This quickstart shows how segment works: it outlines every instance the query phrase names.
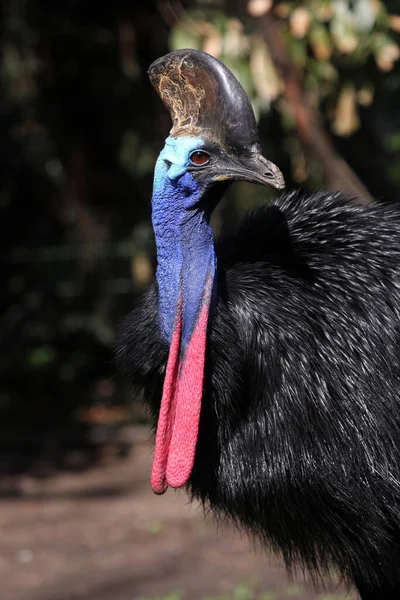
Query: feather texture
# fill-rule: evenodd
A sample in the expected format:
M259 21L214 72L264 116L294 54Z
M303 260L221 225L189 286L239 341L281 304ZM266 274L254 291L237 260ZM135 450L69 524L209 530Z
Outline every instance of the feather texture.
M307 196L290 193L246 216L237 232L224 233L216 243L218 296L208 335L202 408L194 467L188 485L189 493L219 515L227 516L282 555L288 568L299 565L319 576L335 566L346 581L357 584L364 598L400 598L400 209L386 205L364 206L352 204L343 195L323 192ZM159 333L157 290L153 285L121 325L117 348L118 365L137 391L141 390L157 418L168 350Z

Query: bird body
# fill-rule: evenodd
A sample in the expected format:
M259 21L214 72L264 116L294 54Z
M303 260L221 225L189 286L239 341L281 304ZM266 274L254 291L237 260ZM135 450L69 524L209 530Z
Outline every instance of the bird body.
M225 516L282 555L288 568L299 565L324 576L333 565L347 582L356 584L363 600L400 598L400 211L397 207L353 205L343 194L322 192L307 196L289 193L247 215L237 231L224 233L214 243L208 221L211 212L230 179L249 178L252 167L260 179L258 147L246 153L246 142L235 151L241 166L232 167L233 150L226 150L226 140L215 150L207 136L184 130L168 140L156 167L153 200L153 219L158 255L157 280L121 325L116 355L121 370L149 404L158 426L152 480L154 492L185 485L190 493L218 516ZM179 74L190 91L182 64L197 65L200 80L214 68L210 57L194 50L168 54L167 67L176 60ZM282 187L280 173L264 159L265 177L276 187ZM205 82L206 89L215 89L214 82ZM208 122L202 112L202 128ZM157 64L157 74L166 74Z
M340 195L321 193L306 197L291 194L247 216L239 230L216 241L218 295L207 345L201 419L194 466L189 481L189 492L220 515L226 515L281 553L289 567L299 563L310 569L326 571L333 564L347 580L366 581L372 590L385 583L400 591L400 245L400 210L383 206L354 206ZM169 345L160 338L158 315L158 293L156 284L145 294L121 328L118 354L121 369L137 389L142 389L155 418L158 414Z

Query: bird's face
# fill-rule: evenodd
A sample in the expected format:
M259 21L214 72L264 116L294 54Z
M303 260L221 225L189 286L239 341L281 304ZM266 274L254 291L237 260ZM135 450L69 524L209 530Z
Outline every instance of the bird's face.
M263 157L257 146L246 154L232 151L228 151L215 141L207 138L197 137L171 137L167 138L164 148L159 157L161 172L171 181L175 182L183 189L197 187L201 197L216 183L239 180L262 184L279 189L284 188L284 181L281 172L274 164ZM188 199L193 196L187 195Z

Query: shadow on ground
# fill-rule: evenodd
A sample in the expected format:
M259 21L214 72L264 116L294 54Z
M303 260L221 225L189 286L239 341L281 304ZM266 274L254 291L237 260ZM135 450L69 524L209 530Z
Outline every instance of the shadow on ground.
M140 443L130 457L80 474L61 474L43 481L26 476L14 482L15 496L3 496L0 502L0 572L3 599L12 600L204 600L340 600L346 597L343 589L315 590L300 579L290 582L278 561L254 550L246 537L229 528L217 528L209 519L205 520L199 508L188 505L185 493L169 491L162 498L152 494L148 480L151 460L151 443ZM349 595L347 600L354 600L356 595Z

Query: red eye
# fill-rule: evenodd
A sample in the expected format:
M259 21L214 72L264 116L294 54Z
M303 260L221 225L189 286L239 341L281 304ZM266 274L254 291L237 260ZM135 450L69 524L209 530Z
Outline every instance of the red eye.
M195 151L190 155L189 159L192 164L197 166L201 166L206 164L210 161L210 157L206 152L200 151Z

